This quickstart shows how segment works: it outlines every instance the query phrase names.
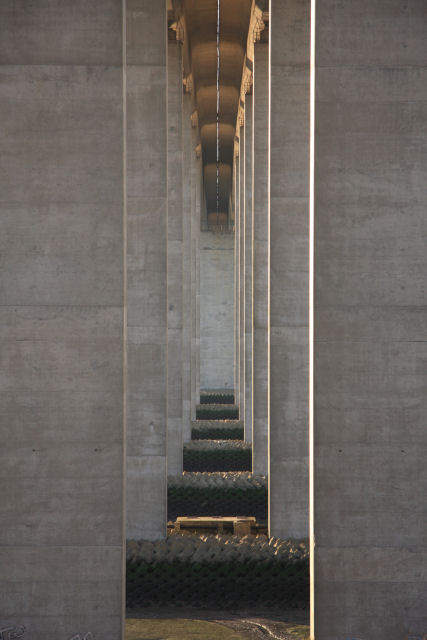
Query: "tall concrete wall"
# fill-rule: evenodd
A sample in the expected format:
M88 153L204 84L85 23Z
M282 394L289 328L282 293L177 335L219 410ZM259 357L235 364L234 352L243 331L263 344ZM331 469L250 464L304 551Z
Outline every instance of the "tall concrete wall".
M167 247L167 304L168 326L167 365L168 384L167 389L168 398L167 415L167 466L168 476L182 473L182 435L183 425L182 378L181 372L182 364L183 292L183 219L182 166L183 157L182 138L182 63L181 52L182 46L179 42L168 41L168 181L167 224L168 228Z
M214 389L233 388L234 380L234 307L233 303L234 287L234 234L219 234L212 232L202 232L200 237L200 389Z
M269 71L268 44L255 44L253 94L253 145L254 149L253 168L253 199L252 222L253 244L253 343L252 356L253 378L253 435L252 439L253 461L253 472L260 475L268 473L268 385L269 370L268 353L268 310L269 304L268 237L268 163Z
M309 532L308 411L308 364L309 358L308 335L309 254L309 94L310 40L310 0L271 0L270 12L271 98L270 179L270 462L269 480L270 484L270 534L282 537L305 537Z
M166 535L166 429L167 403L167 187L167 24L165 2L154 3L149 0L131 0L127 10L127 205L127 273L128 377L127 458L127 538L157 539Z
M117 640L122 635L123 539L123 105L122 76L122 1L114 0L70 3L63 1L33 3L30 10L26 3L4 0L0 4L0 109L1 127L0 216L1 270L0 323L1 353L0 398L1 449L0 552L2 575L0 587L0 628L17 627L30 639L65 638L91 632L96 639Z
M426 312L427 108L426 3L420 0L380 0L376 2L338 3L332 0L316 0L316 109L314 219L314 497L314 629L316 640L423 638L427 630L425 568L426 514L427 316Z

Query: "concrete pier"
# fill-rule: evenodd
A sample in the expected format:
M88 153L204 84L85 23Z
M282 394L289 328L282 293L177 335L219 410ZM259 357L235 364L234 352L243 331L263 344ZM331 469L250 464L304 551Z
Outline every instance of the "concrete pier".
M167 194L167 29L165 3L153 3L146 0L135 0L128 6L127 77L127 216L128 223L127 264L127 314L128 336L127 360L128 364L127 465L127 538L159 539L166 535L166 430L167 404ZM150 35L150 46L146 45L147 31Z
M268 470L268 377L269 373L268 358L268 306L269 302L268 243L268 129L269 110L268 103L269 62L268 55L268 44L257 43L255 47L253 92L253 144L254 148L253 171L253 200L252 223L253 247L253 344L252 358L253 378L253 435L252 439L253 455L253 473L260 475L267 474Z
M316 31L314 239L314 325L313 522L315 545L313 552L313 636L316 640L424 638L427 629L425 564L426 560L426 445L427 383L426 246L427 174L426 149L427 80L426 51L427 13L424 1L380 0L374 3L337 3L331 0L317 0Z
M253 175L252 170L253 162L253 104L252 95L247 95L245 105L245 413L242 417L244 420L245 440L251 443L253 430L252 411L252 393L253 389L252 366L252 328L253 324L252 301L252 290L253 282L252 259L253 246L252 237L252 195L253 183L252 179Z
M232 389L234 383L233 332L234 328L233 307L234 237L231 233L202 232L200 239L200 332L200 358L201 376L200 381L201 389Z
M123 143L122 1L114 0L83 3L37 2L32 5L5 0L0 5L0 97L1 139L0 204L1 286L0 309L1 368L0 385L1 476L0 531L0 628L36 640L71 637L91 632L96 639L115 640L121 637L123 621L124 442L123 359L124 330L123 311L124 288L123 213Z
M270 173L270 432L269 499L270 503L269 524L270 534L282 537L307 537L309 529L308 514L309 497L308 448L308 372L309 350L308 342L309 228L309 98L310 44L310 0L270 0L270 88L271 94Z
M239 231L238 235L239 249L239 338L240 368L239 407L240 415L243 419L245 415L245 396L246 392L245 377L245 282L246 278L245 269L245 169L245 126L240 127L239 148Z
M182 361L181 365L182 377L182 404L183 427L187 433L187 440L190 440L191 404L191 331L192 327L191 308L191 242L192 208L194 202L192 174L193 148L191 117L193 109L191 93L183 94L182 121L183 148L182 165L183 204L182 231L183 244L182 265L183 286L182 291L183 317L182 348Z
M183 286L183 222L182 169L183 156L182 137L182 100L183 96L182 75L182 47L181 43L168 40L168 197L167 208L168 212L167 223L168 232L167 245L167 297L168 331L167 360L168 393L167 416L167 467L168 475L176 475L182 473L183 417L182 374Z

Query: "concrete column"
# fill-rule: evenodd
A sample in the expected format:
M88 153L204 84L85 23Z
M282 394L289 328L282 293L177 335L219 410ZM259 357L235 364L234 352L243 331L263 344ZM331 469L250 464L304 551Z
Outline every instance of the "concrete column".
M181 373L182 363L182 300L183 284L182 251L183 211L182 204L182 163L183 159L182 138L182 61L181 56L182 45L176 41L168 41L168 206L167 285L168 342L167 357L168 392L167 423L167 467L168 475L177 475L182 473L182 434L183 426L182 377Z
M314 321L313 528L316 544L312 551L314 588L312 637L318 640L424 638L427 629L425 568L427 363L426 322L426 211L427 207L426 118L427 110L426 3L421 1L379 0L374 3L338 3L331 0L317 0L316 31L314 234Z
M192 204L194 199L192 195L192 172L191 167L193 159L192 128L191 124L192 104L192 95L187 93L183 95L182 120L183 149L182 172L183 196L183 226L182 230L183 246L183 261L182 265L183 283L183 312L182 355L183 433L184 442L190 440L191 428L191 302L191 234Z
M201 389L231 389L233 384L233 332L234 326L233 319L233 278L234 238L231 233L203 232L200 238L200 271L201 289L200 293L201 341L200 349L201 371Z
M127 251L128 279L127 283L128 365L127 484L127 538L159 539L166 535L166 424L167 400L167 236L167 30L165 2L154 3L147 0L135 0L128 6L127 67L127 173L128 242Z
M5 0L0 5L0 116L2 130L0 184L0 332L1 348L0 407L1 456L0 541L0 628L33 640L64 638L92 633L94 638L117 640L123 632L123 448L123 356L124 334L123 309L123 229L124 207L123 174L123 138L122 1L96 1L89 3L39 2L32 5Z
M269 444L270 452L270 509L269 516L270 534L282 537L306 537L308 533L309 486L308 471L308 350L309 222L309 82L310 60L310 0L271 0L270 23L271 82L270 181L270 436Z
M239 243L240 235L240 183L239 179L240 173L239 155L234 156L234 174L233 178L234 186L234 210L235 214L234 233L234 318L235 352L235 386L234 388L235 402L238 403L240 398L240 241Z
M196 150L199 140L196 118L194 116L194 124L192 132L192 164L191 168L192 180L192 191L193 195L192 199L191 216L191 419L194 420L196 416L196 405L199 403L197 389L197 362L198 358L197 339L197 289L198 285L197 266L198 237L200 233L200 190L201 182L200 178L201 166L201 157L196 156ZM191 431L189 435L191 439Z
M239 148L239 291L240 325L239 335L240 343L240 373L239 404L240 418L244 420L245 414L245 395L246 391L245 380L245 126L240 127Z
M268 121L269 114L268 91L269 75L268 44L256 43L255 47L253 95L253 173L252 230L253 254L253 332L252 359L253 381L253 434L252 438L253 458L253 473L261 475L268 473L268 377L269 373L268 352L268 315L269 293L268 254Z
M206 214L204 204L204 197L203 170L202 157L199 160L199 198L198 203L200 208L197 220L196 237L196 404L200 402L201 374L200 350L201 321L200 316L200 270L201 266L200 259L200 253L201 231L202 219L206 219Z
M253 387L252 372L252 260L252 189L253 125L253 104L252 95L247 95L245 105L245 413L244 417L245 437L245 441L252 441L253 424L252 419L252 391Z

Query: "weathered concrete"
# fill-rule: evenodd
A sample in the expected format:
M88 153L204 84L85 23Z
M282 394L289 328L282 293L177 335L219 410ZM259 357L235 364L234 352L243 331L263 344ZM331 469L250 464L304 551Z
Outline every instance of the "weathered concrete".
M131 0L127 10L127 207L128 231L127 254L128 396L127 439L127 538L158 539L166 535L166 424L167 402L167 148L167 35L166 8L164 3L153 3L148 0Z
M330 0L317 0L315 181L314 202L314 497L314 629L316 640L423 638L427 629L425 568L427 363L426 260L427 156L426 152L427 86L426 49L427 15L425 1L380 0L376 2L340 3Z
M182 393L182 318L183 310L182 303L183 287L182 240L183 223L182 170L183 151L182 146L182 45L178 42L168 41L168 197L167 208L168 212L167 277L168 346L167 351L168 400L167 409L167 469L168 475L182 474L182 437L183 425L182 414L183 410Z
M190 427L192 391L191 386L191 341L192 319L191 313L192 259L191 227L192 223L192 206L194 202L193 188L194 182L192 174L193 151L191 116L193 108L191 94L187 93L183 94L182 123L183 145L182 170L183 198L183 225L182 229L183 245L182 265L183 281L183 318L182 349L182 400L183 428L186 433L184 441L191 440L191 431Z
M253 146L253 104L252 95L247 95L245 105L245 413L243 417L245 426L245 440L250 442L252 439L253 425L252 420L252 391L253 387L252 370L252 325L253 321L252 312L252 253L253 249L252 236L252 179L253 175L252 170Z
M192 185L193 195L191 213L191 420L195 419L196 406L199 402L200 390L198 376L200 340L199 341L198 295L199 277L197 272L199 260L198 256L199 250L201 208L202 178L202 163L201 154L197 157L195 149L199 143L199 137L196 120L193 125L192 144ZM189 438L191 438L191 430L188 431Z
M26 626L25 639L68 638L91 631L96 638L117 640L122 634L123 536L123 176L122 5L118 0L36 3L29 9L25 3L5 0L0 3L0 116L1 120L0 221L1 286L0 309L1 372L0 379L1 469L0 532L0 563L3 571L0 589L0 628Z
M269 293L268 254L268 122L269 115L268 98L268 84L269 80L268 67L268 44L257 43L255 47L253 93L253 143L254 149L253 172L253 198L252 221L253 247L253 341L252 350L253 386L253 434L252 438L253 454L253 473L260 475L268 474L268 377L269 373L268 354L268 315Z
M200 238L200 314L201 318L200 333L200 347L201 389L218 389L233 388L233 334L234 330L233 315L233 276L234 254L234 234L207 232L202 232Z
M239 234L240 223L239 210L240 201L239 192L239 157L237 153L234 158L233 189L232 197L233 199L234 221L234 390L236 403L240 397L240 305L239 262L239 249L240 251Z
M310 0L272 0L270 17L271 78L270 203L270 475L270 534L282 537L303 537L308 535L309 484L308 475L308 350L309 220L309 74L310 52Z
M246 391L245 380L245 276L245 185L245 126L240 127L239 148L239 231L238 235L239 249L239 316L240 366L239 406L240 416L245 417L245 395Z

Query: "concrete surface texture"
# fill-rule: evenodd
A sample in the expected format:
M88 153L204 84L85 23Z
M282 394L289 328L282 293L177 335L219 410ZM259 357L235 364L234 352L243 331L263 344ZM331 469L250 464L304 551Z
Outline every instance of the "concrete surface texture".
M200 383L201 389L218 389L233 388L234 381L233 334L234 330L233 305L234 243L234 235L229 233L202 232L200 238Z
M252 214L253 252L253 333L252 356L253 380L253 472L258 475L266 475L268 471L268 314L269 292L268 255L268 129L269 108L268 103L269 62L268 53L268 44L257 43L255 49L253 91L253 145L254 149L253 168L253 210Z
M308 334L309 232L309 98L310 36L310 0L272 0L270 8L271 101L270 178L270 429L269 437L270 463L269 469L270 491L270 533L279 537L307 537L309 528L308 514L309 484L308 457L308 371L309 357Z
M183 228L182 163L183 158L182 137L182 61L181 52L182 46L179 42L168 41L168 162L167 243L167 305L168 323L167 368L168 383L167 390L167 475L175 475L182 472L182 437L183 423L182 380L181 369L182 365L183 291Z
M198 310L199 298L198 287L199 289L199 277L198 273L199 263L199 253L200 249L199 245L201 222L201 197L203 188L202 179L202 161L201 154L196 154L196 149L199 143L199 135L197 125L197 120L193 116L192 137L192 150L191 154L192 162L192 188L193 194L191 212L191 361L190 365L191 383L191 407L190 411L192 421L196 416L196 406L199 402L200 393L199 372L199 351L200 347L199 332L199 314ZM191 440L191 431L190 424L183 426L187 429L185 440Z
M252 373L252 326L253 322L252 305L252 284L253 280L252 265L252 169L253 146L252 144L253 136L253 121L252 117L253 109L253 104L252 95L247 95L245 103L245 410L244 417L245 441L252 441L253 424L252 421L252 390L253 386Z
M316 640L424 638L427 629L425 564L426 560L426 450L427 376L426 251L427 165L426 161L427 107L427 9L424 1L380 0L376 2L340 3L330 0L318 0L316 16L316 110L314 224L314 537L314 631Z
M183 285L182 294L183 316L182 351L182 361L181 365L182 377L182 404L183 427L187 432L186 440L190 440L191 404L191 341L192 319L191 315L192 307L192 279L191 274L192 262L191 258L192 242L191 232L192 222L192 207L194 203L192 167L194 154L193 150L191 116L193 108L191 94L185 92L183 96L182 117L183 152L182 161L183 207L182 230L183 246L182 263Z
M239 305L240 309L239 314L239 338L240 346L239 350L240 356L240 366L239 408L241 417L245 417L245 394L246 390L245 381L245 281L246 277L245 270L245 171L245 126L240 127L239 148L239 234Z
M240 349L241 345L240 340L240 163L239 152L237 151L234 158L234 173L233 177L234 191L233 196L234 216L234 338L235 360L234 366L235 368L234 376L235 382L234 386L235 398L237 402L240 397L240 375L241 371L240 364ZM237 150L241 146L237 143Z
M0 398L1 452L0 561L3 573L0 588L0 629L15 628L33 640L70 637L89 632L106 640L116 640L121 636L123 569L123 180L122 2L117 0L36 3L30 11L26 4L5 0L0 3L0 102L1 134L0 209L1 277L0 324L1 354Z
M131 538L158 539L166 534L166 427L167 401L167 254L167 26L165 5L144 0L135 0L128 3L127 58L126 82L127 92L127 367L127 536Z

